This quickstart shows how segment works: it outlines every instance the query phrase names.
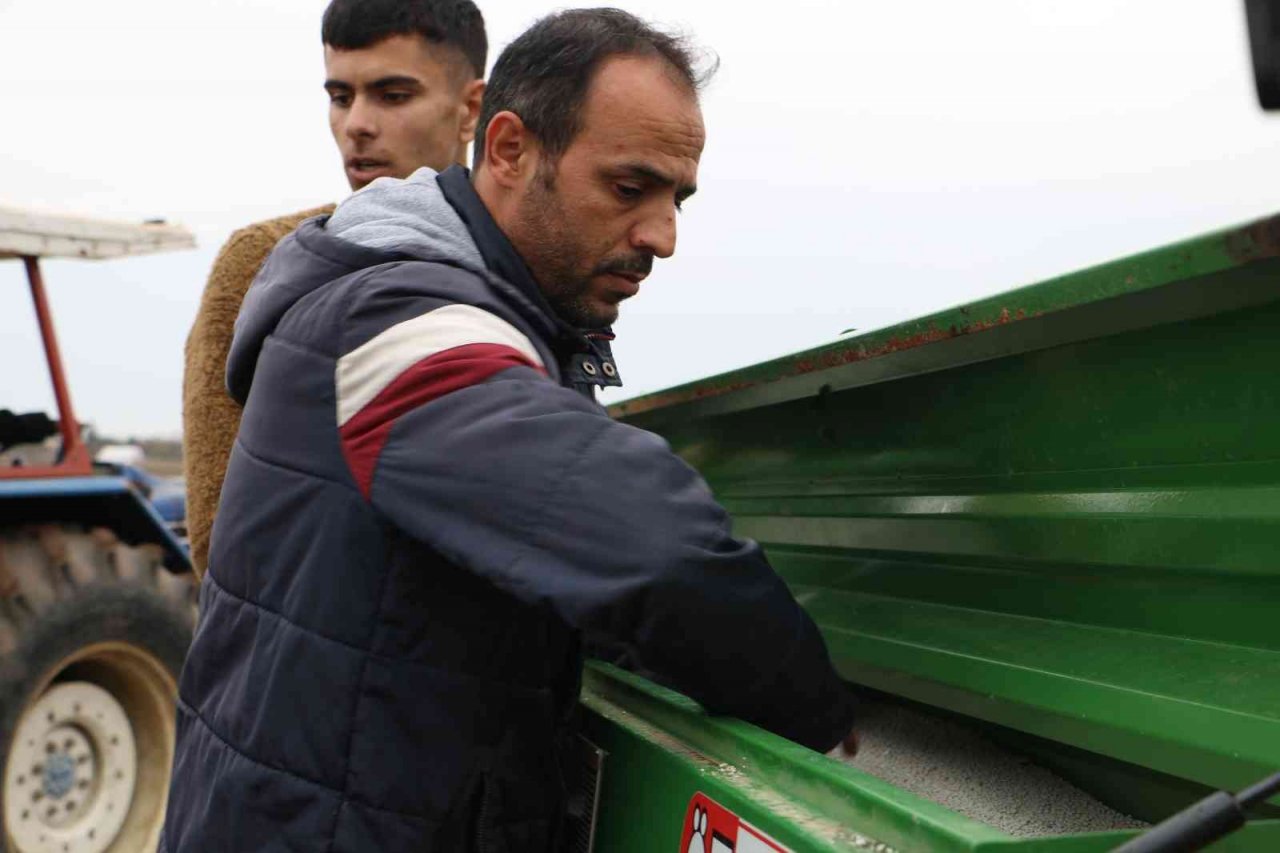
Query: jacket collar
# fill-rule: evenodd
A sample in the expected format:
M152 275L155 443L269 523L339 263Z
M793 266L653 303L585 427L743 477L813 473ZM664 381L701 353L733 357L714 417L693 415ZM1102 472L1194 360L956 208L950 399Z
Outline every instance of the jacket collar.
M467 226L488 269L521 291L522 295L547 316L564 327L543 294L527 265L493 218L471 184L469 170L455 164L439 174L436 179L447 200Z
M570 357L575 383L595 386L622 385L610 347L613 336L610 328L583 330L569 324L560 318L549 303L524 260L498 225L472 186L469 169L455 164L439 174L436 179L446 199L468 228L489 271L514 288L527 304L535 310L551 334L553 346L567 350L566 354L577 353Z

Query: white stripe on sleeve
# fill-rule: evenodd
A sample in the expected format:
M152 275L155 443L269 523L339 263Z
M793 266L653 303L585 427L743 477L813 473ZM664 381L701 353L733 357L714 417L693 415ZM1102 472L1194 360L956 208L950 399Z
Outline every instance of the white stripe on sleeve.
M442 307L394 325L338 360L336 370L337 414L340 427L368 404L401 373L426 358L449 349L470 344L497 344L512 347L540 367L544 367L543 361L529 339L514 326L488 311L469 305L454 304Z

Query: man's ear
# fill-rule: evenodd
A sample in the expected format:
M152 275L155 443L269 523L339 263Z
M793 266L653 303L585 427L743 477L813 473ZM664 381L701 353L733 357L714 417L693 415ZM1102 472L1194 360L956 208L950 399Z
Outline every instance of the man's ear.
M460 126L460 143L464 146L474 141L484 92L486 87L485 81L481 79L474 79L466 84L462 89L459 108L462 112L462 120Z
M508 189L515 188L521 181L522 176L533 166L535 151L534 139L519 116L510 111L501 111L490 119L483 138L484 149L480 159L485 169L497 184Z

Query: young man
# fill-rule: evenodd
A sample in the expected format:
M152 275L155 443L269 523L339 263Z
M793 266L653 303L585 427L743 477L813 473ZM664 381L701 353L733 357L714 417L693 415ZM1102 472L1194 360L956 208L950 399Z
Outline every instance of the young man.
M350 187L356 191L380 176L404 178L423 165L439 170L462 160L474 135L482 95L487 46L483 17L471 0L333 0L323 15L322 35L331 128ZM241 408L226 393L226 362L234 325L245 293L272 247L307 218L332 212L332 205L258 223L235 232L222 249L212 269L186 347L184 386L184 451L187 497L187 522L196 574L205 572L210 533L231 449L240 422Z
M604 330L659 259L675 252L677 208L694 192L704 136L696 71L686 46L618 9L565 11L542 20L503 51L489 84L473 184L461 167L378 183L342 203L332 217L308 220L273 252L247 297L228 366L229 388L248 407L230 465L202 595L202 619L181 682L177 755L164 838L168 851L509 851L550 853L565 807L558 747L569 738L582 669L581 638L588 635L620 645L643 667L715 712L736 715L823 751L850 733L853 706L817 631L753 542L733 538L728 518L699 476L650 433L614 421L591 399L594 386L618 381Z

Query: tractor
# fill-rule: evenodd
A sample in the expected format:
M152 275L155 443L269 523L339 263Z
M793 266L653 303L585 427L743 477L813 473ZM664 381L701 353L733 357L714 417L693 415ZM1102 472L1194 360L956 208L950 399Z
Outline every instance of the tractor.
M0 208L0 259L24 264L57 407L56 418L42 412L16 413L0 406L0 685L0 760L3 764L0 804L4 832L0 848L11 853L124 853L155 849L163 818L175 738L176 680L196 623L196 587L186 547L152 501L144 482L120 466L94 463L73 409L40 266L41 258L105 259L194 247L192 235L180 227L161 223L135 224L57 216ZM17 317L0 317L0 335Z

